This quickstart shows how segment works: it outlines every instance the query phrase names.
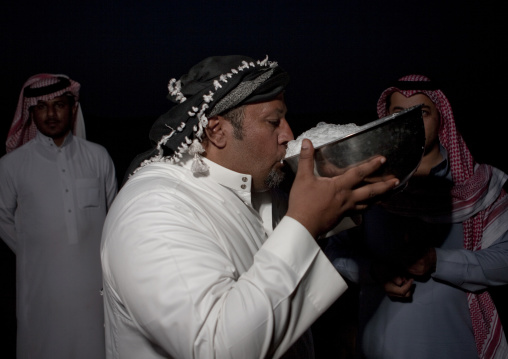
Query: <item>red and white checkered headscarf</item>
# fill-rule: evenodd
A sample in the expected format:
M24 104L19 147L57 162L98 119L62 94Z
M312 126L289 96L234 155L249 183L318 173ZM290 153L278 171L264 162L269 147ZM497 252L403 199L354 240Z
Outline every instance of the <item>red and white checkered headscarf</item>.
M84 138L86 137L83 117L79 100L79 94L80 84L72 80L66 75L44 74L39 74L31 77L26 81L20 94L15 115L8 134L6 142L6 151L7 153L21 146L35 137L36 131L36 127L34 123L29 120L29 108L37 104L39 100L43 101L47 101L70 92L74 97L78 107L73 131L74 135Z
M430 98L440 113L439 141L448 152L453 184L451 192L452 202L452 212L450 216L452 222L463 222L464 232L464 248L474 251L489 247L492 243L508 230L508 197L502 187L507 180L508 176L498 169L486 164L477 164L462 137L457 131L451 106L444 93L433 85L429 78L421 75L408 75L399 79L396 85L385 90L381 95L377 104L377 111L380 118L388 115L387 102L392 93L398 92L407 97L420 93ZM488 292L478 294L468 293L468 300L477 348L480 358L491 358L504 357L508 349L497 310ZM424 213L425 218L429 218L429 213Z

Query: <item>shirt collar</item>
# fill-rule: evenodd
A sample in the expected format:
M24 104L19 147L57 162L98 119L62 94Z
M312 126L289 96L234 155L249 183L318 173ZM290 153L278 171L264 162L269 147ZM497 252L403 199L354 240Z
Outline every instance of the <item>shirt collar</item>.
M252 176L248 174L244 174L233 171L222 166L204 157L201 157L208 167L209 169L207 173L198 175L208 177L225 187L228 188L237 194L241 199L251 205L251 196ZM185 167L189 169L191 168L193 160L192 156L185 154L180 163Z
M58 149L59 147L55 145L55 144L52 138L47 136L43 134L38 130L37 129L36 136L37 140L41 143L47 148L53 148ZM70 144L72 140L73 137L72 132L69 132L65 138L60 148L62 148Z

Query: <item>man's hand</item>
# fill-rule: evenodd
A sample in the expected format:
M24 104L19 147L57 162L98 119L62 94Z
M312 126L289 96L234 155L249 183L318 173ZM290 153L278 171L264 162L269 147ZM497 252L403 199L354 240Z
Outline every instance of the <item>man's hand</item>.
M333 228L342 218L346 212L364 210L372 199L389 191L399 184L398 179L391 179L375 183L358 186L364 182L365 178L382 166L386 159L382 157L377 157L365 163L350 169L343 174L333 177L317 177L314 173L314 149L310 140L303 139L297 173L290 193L288 215L301 223L315 238Z
M413 291L413 285L414 279L403 276L395 276L384 283L384 288L387 295L393 299L402 298L406 299L411 298ZM406 268L408 273L416 278L417 277L426 277L434 272L436 267L436 253L434 248L429 248L422 257L415 261Z
M412 292L413 279L407 279L403 277L397 276L388 281L384 283L384 288L387 295L391 298L398 298L396 299L405 298L411 298L413 290Z
M417 260L407 267L407 271L411 274L415 276L424 276L432 274L436 269L436 264L437 260L435 248L429 248L422 257Z

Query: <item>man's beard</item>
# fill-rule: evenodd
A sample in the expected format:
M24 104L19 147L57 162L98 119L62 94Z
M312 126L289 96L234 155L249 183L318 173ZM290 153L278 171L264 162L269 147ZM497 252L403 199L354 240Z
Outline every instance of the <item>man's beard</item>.
M279 186L279 185L283 180L285 175L284 172L279 169L272 169L269 173L264 182L267 188L275 188Z

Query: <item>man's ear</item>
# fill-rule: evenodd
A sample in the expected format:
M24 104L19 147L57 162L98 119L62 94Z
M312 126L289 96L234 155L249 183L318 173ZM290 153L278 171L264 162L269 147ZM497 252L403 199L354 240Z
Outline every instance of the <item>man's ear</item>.
M72 112L72 117L75 118L76 118L77 113L79 104L78 101L75 101L74 105L73 105L71 110Z
M227 138L225 128L225 124L228 121L221 116L214 116L209 118L207 128L206 126L205 131L208 141L216 147L221 148L225 147L227 142Z
M79 103L76 101L72 107L71 106L70 113L72 124L71 128L74 129L75 123L77 120L77 114ZM73 133L73 130L72 131Z

